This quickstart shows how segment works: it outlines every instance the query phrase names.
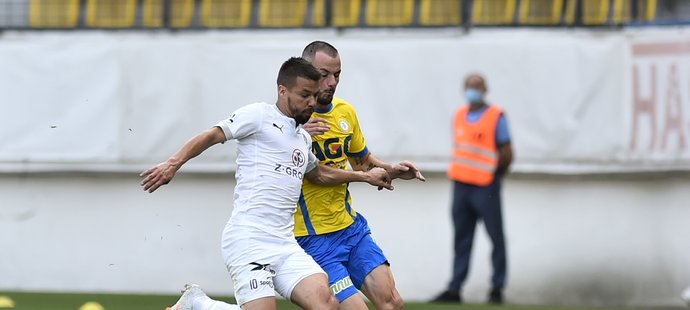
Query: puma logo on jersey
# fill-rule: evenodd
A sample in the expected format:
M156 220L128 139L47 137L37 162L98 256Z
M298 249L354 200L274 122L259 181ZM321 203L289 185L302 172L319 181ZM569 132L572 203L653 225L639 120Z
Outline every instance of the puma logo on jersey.
M275 123L272 123L274 127L278 128L281 132L282 133L283 133L282 128L284 126L279 126Z

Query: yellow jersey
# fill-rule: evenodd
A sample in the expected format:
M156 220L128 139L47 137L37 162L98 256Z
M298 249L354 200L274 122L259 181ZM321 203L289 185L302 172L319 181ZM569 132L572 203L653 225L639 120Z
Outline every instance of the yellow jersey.
M348 189L348 184L343 184L330 186L315 184L304 178L302 188L295 216L295 236L318 235L341 230L352 224L357 213L351 206L351 199ZM312 151L321 163L334 167L348 170L348 157L361 157L368 153L364 137L360 128L354 107L346 101L339 98L333 98L332 103L325 109L315 109L312 117L320 117L325 119L330 130L321 135L313 136Z

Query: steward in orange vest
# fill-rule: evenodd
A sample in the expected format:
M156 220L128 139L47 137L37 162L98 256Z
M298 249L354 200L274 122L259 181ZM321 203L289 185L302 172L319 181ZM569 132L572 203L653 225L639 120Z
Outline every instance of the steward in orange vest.
M460 182L482 186L486 186L492 183L498 164L498 153L495 139L498 120L502 113L502 109L494 105L489 106L486 110L476 122L467 122L467 116L469 109L469 105L465 105L457 109L453 123L453 134L454 138L453 157L448 170L448 177L452 179Z
M469 269L469 265L477 221L482 221L493 246L491 257L493 272L491 276L491 288L487 295L488 303L499 304L503 302L503 290L506 284L507 274L507 259L503 223L501 196L501 178L507 172L513 158L510 134L506 118L500 107L485 103L484 97L487 92L486 82L481 75L471 74L465 79L464 96L468 103L458 108L453 119L453 156L448 169L448 177L453 181L453 196L451 205L454 230L454 254L451 277L446 289L433 299L432 302L459 303L463 302L462 291Z

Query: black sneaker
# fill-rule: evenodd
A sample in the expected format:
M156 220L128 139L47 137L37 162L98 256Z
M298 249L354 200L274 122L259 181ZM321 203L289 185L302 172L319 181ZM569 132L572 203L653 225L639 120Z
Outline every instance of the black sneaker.
M449 291L448 290L443 292L430 301L430 302L435 303L462 303L462 299L461 295L457 292Z
M492 289L489 294L488 299L488 303L493 304L500 305L498 304L503 304L503 298L501 289Z

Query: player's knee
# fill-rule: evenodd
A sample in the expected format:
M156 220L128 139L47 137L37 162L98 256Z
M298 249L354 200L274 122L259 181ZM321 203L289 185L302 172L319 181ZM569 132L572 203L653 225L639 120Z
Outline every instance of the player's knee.
M377 309L382 310L399 310L404 309L404 303L400 295L396 292L392 292L391 294L387 294L383 299L380 305L376 305Z
M323 300L319 303L320 304L315 306L314 310L326 309L331 310L337 310L339 305L338 301L331 293L323 298L320 298Z
M400 295L396 294L394 294L394 295L390 302L390 308L388 309L397 310L402 310L404 307L404 303Z
M339 304L337 299L329 291L326 293L320 293L317 299L307 305L305 305L304 309L309 310L322 310L320 309L334 310L338 309Z
M327 305L327 309L331 309L334 310L338 309L339 305L339 303L336 297L331 294L330 293L328 298Z

